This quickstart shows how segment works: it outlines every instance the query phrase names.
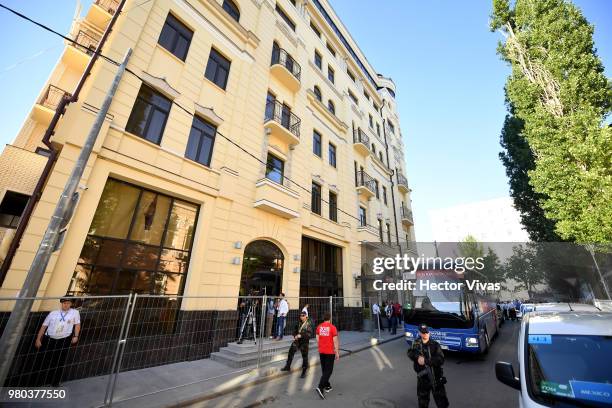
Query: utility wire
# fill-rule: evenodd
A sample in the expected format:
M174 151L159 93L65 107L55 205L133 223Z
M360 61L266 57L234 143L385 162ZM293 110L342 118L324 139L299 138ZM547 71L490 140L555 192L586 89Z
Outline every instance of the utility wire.
M65 40L77 46L87 49L87 47L47 26L34 20L27 16L0 3L0 7L37 26L60 37ZM267 167L267 163L241 146L230 138L224 135L217 130L215 135L218 135L240 150ZM105 55L93 49L91 52L98 55L108 62L116 66L120 66L120 63ZM283 175L283 178L290 182L290 183L312 195L312 191L288 177ZM341 209L340 207L336 206L336 210L361 223L361 219L352 214ZM191 116L193 116L193 112L192 112L175 101L170 99L171 103ZM133 75L141 81L145 83L147 82L139 75L130 69L126 68L127 72ZM126 11L126 13L142 5L152 0L145 0L144 2ZM324 203L330 205L321 195L320 200ZM376 229L376 226L366 223L365 225Z

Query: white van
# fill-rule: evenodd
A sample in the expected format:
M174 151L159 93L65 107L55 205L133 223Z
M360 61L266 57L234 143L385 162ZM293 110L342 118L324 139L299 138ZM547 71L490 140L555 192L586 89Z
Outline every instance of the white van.
M516 377L511 363L503 362L496 362L496 376L499 381L520 391L519 399L521 408L568 407L612 407L612 313L584 311L534 311L526 314L521 323L518 343L519 377Z

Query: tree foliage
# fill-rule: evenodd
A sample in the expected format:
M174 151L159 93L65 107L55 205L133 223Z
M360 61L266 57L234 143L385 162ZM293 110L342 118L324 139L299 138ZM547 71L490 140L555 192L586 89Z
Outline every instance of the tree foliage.
M565 0L516 0L512 8L508 0L493 0L491 30L499 30L505 37L498 50L502 58L512 66L512 72L506 83L506 94L516 116L524 125L522 133L533 155L535 167L528 171L529 183L537 194L545 215L556 223L555 232L564 239L582 242L608 242L612 240L612 129L604 123L612 108L612 85L604 74L604 68L594 49L593 28L582 15L579 9Z
M513 279L519 282L518 287L526 289L531 297L536 285L544 281L545 275L538 257L537 245L533 243L528 243L525 245L518 245L513 248L513 254L505 261L505 277L508 279Z
M528 172L535 169L535 162L533 154L529 145L522 134L524 124L522 120L515 116L510 108L510 112L505 119L500 138L500 143L503 149L499 156L506 170L506 174L509 179L510 194L513 199L514 206L519 213L522 225L528 233L531 240L536 242L545 241L560 241L561 239L555 232L555 222L546 217L541 204L546 198L543 194L537 193L529 182Z

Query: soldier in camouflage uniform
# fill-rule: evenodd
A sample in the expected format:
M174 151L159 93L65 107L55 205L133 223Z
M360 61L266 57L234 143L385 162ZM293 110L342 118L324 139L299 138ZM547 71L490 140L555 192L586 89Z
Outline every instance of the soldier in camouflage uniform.
M301 378L305 378L306 371L308 367L308 359L309 341L313 334L313 330L312 323L305 312L300 312L300 318L295 327L293 332L294 340L292 343L290 348L286 365L280 371L289 371L295 352L299 349L302 355L302 371Z
M449 404L445 388L446 379L443 375L443 371L442 366L444 362L444 355L438 342L429 338L429 330L426 324L421 324L419 328L420 337L413 342L412 346L408 352L408 357L414 362L414 369L417 374L417 386L418 408L428 408L430 399L430 393L433 394L434 400L438 408L447 408Z

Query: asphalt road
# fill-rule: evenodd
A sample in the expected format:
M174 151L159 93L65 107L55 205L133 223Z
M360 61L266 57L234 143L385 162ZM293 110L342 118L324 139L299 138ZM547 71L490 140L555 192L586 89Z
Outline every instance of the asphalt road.
M331 381L334 388L325 401L321 401L314 390L320 377L320 366L312 367L305 379L299 379L299 372L292 372L290 375L208 401L196 404L191 407L245 408L250 407L274 408L326 406L360 408L417 407L416 390L416 377L411 364L406 355L407 346L404 340L400 339L342 358L336 363ZM448 383L446 387L451 407L471 408L486 407L513 408L518 406L518 396L516 391L496 381L494 369L495 362L500 360L512 362L517 370L516 347L519 323L508 322L503 326L488 355L481 357L447 352L444 368ZM293 364L296 368L302 361L297 357ZM432 398L430 406L435 406Z

